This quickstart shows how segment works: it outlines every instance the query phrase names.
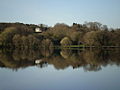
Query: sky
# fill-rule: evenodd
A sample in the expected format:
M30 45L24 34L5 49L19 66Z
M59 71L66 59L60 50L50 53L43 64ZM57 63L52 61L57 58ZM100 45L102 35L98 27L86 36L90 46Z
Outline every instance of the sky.
M57 23L65 23L69 25L72 25L73 22L77 23L82 24L86 21L89 22L93 22L95 21L104 24L108 25L108 27L119 28L120 28L120 0L0 0L0 22L18 22L32 24L46 24L50 26L52 26Z

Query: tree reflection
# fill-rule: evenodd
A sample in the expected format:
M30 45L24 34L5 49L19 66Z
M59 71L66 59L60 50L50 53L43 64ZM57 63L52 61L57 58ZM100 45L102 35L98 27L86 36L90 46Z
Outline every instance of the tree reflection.
M28 49L23 49L25 50L18 49L7 51L9 50L1 50L0 53L0 67L3 68L9 68L15 70L17 70L21 68L25 68L29 66L37 66L41 68L47 67L50 64L54 66L57 70L61 69L65 69L69 67L73 67L73 69L81 67L83 67L85 71L98 71L102 69L102 67L104 67L108 65L115 65L119 66L120 64L120 49L86 49L82 50L66 49L57 50L53 48L50 48L48 49L43 48L38 50Z

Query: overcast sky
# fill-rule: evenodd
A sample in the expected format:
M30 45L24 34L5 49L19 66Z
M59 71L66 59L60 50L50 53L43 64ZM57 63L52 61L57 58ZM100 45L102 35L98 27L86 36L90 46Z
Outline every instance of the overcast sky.
M0 0L0 22L19 22L28 23L39 24L41 23L49 25L49 26L53 25L58 22L61 23L65 23L69 25L72 25L73 22L79 23L83 24L86 21L97 21L107 25L110 27L114 27L115 28L120 27L120 0Z

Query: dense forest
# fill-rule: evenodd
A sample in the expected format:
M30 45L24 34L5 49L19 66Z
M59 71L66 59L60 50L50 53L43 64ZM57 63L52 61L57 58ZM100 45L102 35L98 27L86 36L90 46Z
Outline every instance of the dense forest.
M63 23L58 23L56 24L52 27L48 27L48 26L43 24L37 25L32 24L14 23L0 23L0 47L10 48L27 49L35 49L43 47L47 48L56 46L69 47L88 47L86 46L93 47L101 47L105 46L114 47L119 47L120 45L120 29L110 29L105 25L100 24L102 23L96 22L85 22L84 24L80 24L74 23L70 26ZM37 31L35 30L38 29Z

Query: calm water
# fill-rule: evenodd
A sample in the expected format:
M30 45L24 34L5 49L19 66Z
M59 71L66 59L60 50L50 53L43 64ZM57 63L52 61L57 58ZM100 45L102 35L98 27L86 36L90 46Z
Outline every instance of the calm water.
M47 50L42 49L40 50L15 50L11 51L1 50L0 53L0 90L120 90L120 50L118 49L101 50L95 49L72 50L71 49L55 50L51 49Z

